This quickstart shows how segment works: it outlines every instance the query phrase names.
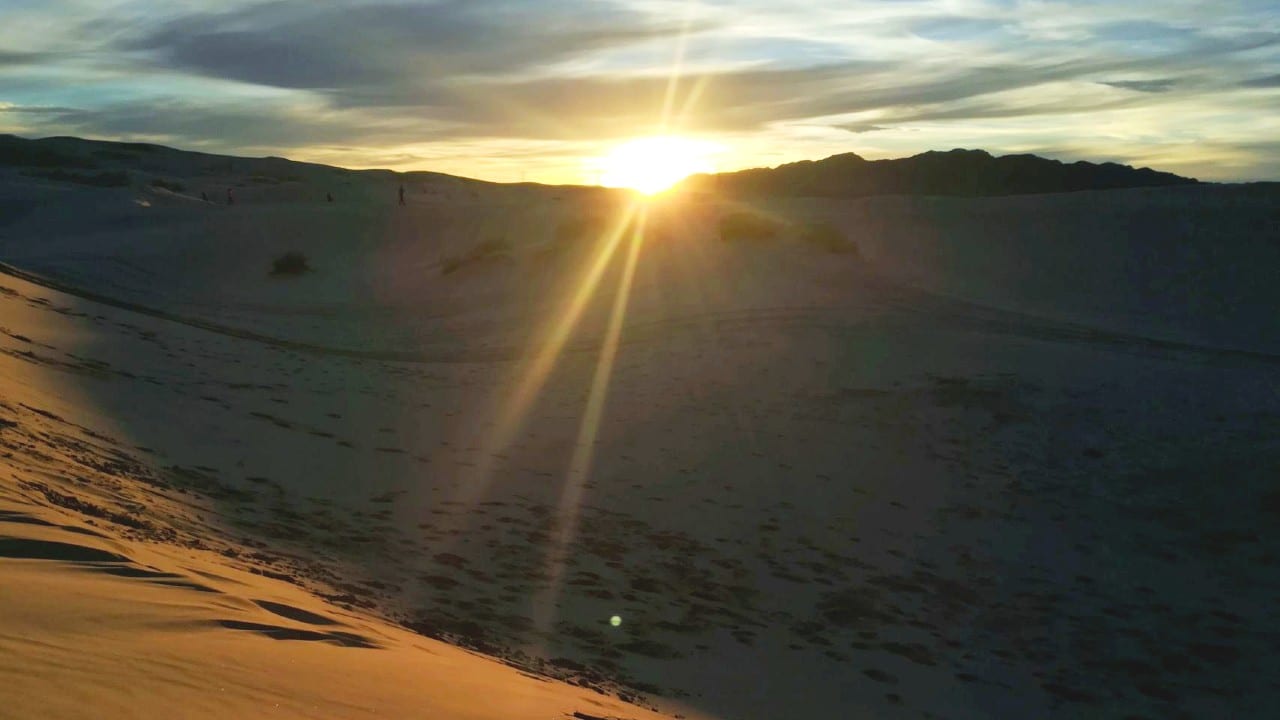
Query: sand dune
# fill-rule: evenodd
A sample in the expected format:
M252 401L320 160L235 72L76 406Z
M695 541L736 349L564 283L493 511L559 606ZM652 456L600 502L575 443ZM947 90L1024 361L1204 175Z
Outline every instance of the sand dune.
M30 514L26 498L4 498L5 506L24 508L0 515L0 564L5 580L0 599L6 629L0 640L0 675L5 687L4 717L140 717L144 716L321 718L326 717L568 717L575 712L597 717L655 717L650 713L584 690L537 678L444 644L348 613L314 612L318 600L286 584L228 567L218 555L193 549L159 551L109 539L82 526L57 527L60 518L41 508L45 518ZM132 546L133 559L102 547Z
M89 707L96 718L179 714L184 717L567 717L576 712L595 717L656 718L643 709L591 691L554 682L399 628L350 605L325 604L320 588L331 588L333 578L310 577L314 562L269 548L226 521L218 502L254 494L225 485L201 470L157 462L158 450L132 446L108 419L78 410L60 386L43 385L61 374L108 382L114 372L93 362L49 364L53 347L12 332L12 322L26 320L7 302L3 314L7 342L4 361L5 396L0 402L0 436L6 480L0 488L0 598L0 681L6 689L3 717L83 717ZM3 292L4 300L25 300L29 307L74 312L23 294L32 288L8 281ZM63 330L41 323L37 330Z
M330 170L289 166L298 179L254 184L248 175L158 163L147 168L185 187L92 188L7 174L0 196L33 209L0 225L0 335L3 595L0 676L21 686L21 710L70 717L89 702L123 718L142 702L200 713L332 717L657 717L629 700L693 718L1233 715L1269 705L1277 694L1275 472L1280 463L1279 339L1266 317L1276 195L1246 188L1192 187L984 200L776 201L746 208L691 198L648 207L641 247L625 234L606 264L600 227L628 205L624 196L416 181L405 209L394 205L395 177L352 175L327 204ZM738 211L837 226L860 252L833 254L783 234L731 243L718 236L720 217ZM270 277L270 260L289 249L305 253L314 271L295 278ZM212 197L235 185L237 205L202 203L201 188ZM596 297L573 304L598 265Z

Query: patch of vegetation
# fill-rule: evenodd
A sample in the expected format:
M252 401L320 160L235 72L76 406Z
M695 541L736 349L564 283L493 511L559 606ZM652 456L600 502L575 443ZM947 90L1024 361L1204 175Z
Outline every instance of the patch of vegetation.
M180 193L184 191L185 187L182 183L175 181L171 181L159 178L156 178L151 181L151 186L168 190L175 193Z
M104 172L93 174L69 172L60 169L45 171L29 171L23 174L33 177L38 177L51 180L98 187L123 187L130 185L130 175L126 172Z
M288 252L274 259L270 273L271 276L298 276L312 271L306 256L299 252Z
M745 212L735 212L724 215L719 222L720 239L727 242L758 241L773 239L778 236L784 226L782 222L760 214Z

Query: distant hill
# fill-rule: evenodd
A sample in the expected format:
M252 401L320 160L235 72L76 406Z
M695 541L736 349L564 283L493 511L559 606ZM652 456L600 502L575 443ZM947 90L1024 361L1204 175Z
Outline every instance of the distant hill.
M766 196L861 197L883 195L996 196L1066 192L1120 188L1197 184L1197 180L1162 172L1112 163L1062 162L1028 154L995 157L985 151L957 149L946 152L932 151L907 158L869 161L851 152L816 161L803 161L770 168L752 169L727 173L691 176L681 185L686 189L732 196Z
M183 174L212 174L228 172L258 173L288 179L301 179L303 174L363 175L369 177L402 175L419 179L436 178L478 184L489 184L482 181L425 171L398 173L387 170L354 170L276 157L248 157L223 155L177 149L158 144L93 140L66 136L31 139L0 133L0 167L100 170L130 170L144 172L175 172Z
M539 192L551 186L531 182L499 183L430 171L396 171L384 169L351 169L277 157L243 157L184 150L148 143L103 141L64 136L31 139L0 133L0 169L15 168L27 174L82 184L113 186L150 181L150 174L161 173L183 177L239 174L261 181L300 182L338 178L362 178L368 180L431 182L473 189L503 187L511 190ZM601 190L596 186L560 185L555 187L558 192L597 193ZM71 171L96 171L91 173Z

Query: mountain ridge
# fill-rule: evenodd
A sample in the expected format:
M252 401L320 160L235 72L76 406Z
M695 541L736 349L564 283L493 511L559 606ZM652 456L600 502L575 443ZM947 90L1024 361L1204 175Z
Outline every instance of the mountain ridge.
M932 150L905 158L868 160L850 151L818 160L804 160L767 168L755 168L732 172L691 176L680 184L683 189L732 196L761 196L863 197L885 195L999 196L1127 188L1200 184L1198 180L1146 168L1137 168L1112 162L1096 163L1081 160L1070 163L1029 154L993 155L985 150L955 149L948 151Z
M779 165L722 173L693 175L678 183L676 188L732 196L760 196L864 197L882 195L1000 196L1124 188L1200 184L1199 180L1169 173L1110 162L1096 163L1081 160L1068 163L1031 154L994 155L981 149L955 149L948 151L931 150L904 158L868 160L851 151L816 160L802 160ZM529 182L503 183L425 170L400 171L371 168L349 168L274 156L256 157L219 154L149 143L123 142L63 136L34 139L0 133L0 167L95 169L126 169L162 172L169 169L166 161L184 157L202 172L236 165L242 170L279 173L294 169L345 174L443 180L479 186L590 188L581 184L549 185Z

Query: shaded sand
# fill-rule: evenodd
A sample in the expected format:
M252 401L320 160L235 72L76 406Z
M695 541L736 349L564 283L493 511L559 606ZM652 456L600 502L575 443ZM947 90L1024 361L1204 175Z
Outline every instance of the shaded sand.
M596 689L572 698L631 698L692 717L1149 717L1245 715L1276 700L1280 539L1275 532L1280 425L1275 328L1259 321L1270 287L1251 280L1231 287L1224 264L1207 264L1202 287L1245 309L1238 317L1169 290L1159 324L1136 324L1159 282L1132 293L1112 265L1072 266L1086 294L1036 279L1062 248L1037 244L1036 211L1064 227L1078 197L928 203L888 199L754 209L800 223L823 218L841 225L871 262L791 241L724 243L715 231L725 209L708 200L650 210L645 244L630 276L626 241L599 275L600 296L583 303L575 332L558 333L603 244L559 233L562 219L617 209L621 201L418 187L403 212L386 202L389 180L372 178L355 199L317 208L314 180L246 187L232 210L153 190L68 190L10 177L5 193L43 198L41 208L0 228L0 257L20 274L0 277L0 439L9 512L104 532L104 541L12 534L130 557L129 569L95 573L54 561L66 583L112 584L188 598L142 622L302 655L298 667L339 676L283 673L288 693L345 686L334 657L391 657L420 644L437 655L486 662L421 635L504 659L484 667L531 688L580 691L520 676L544 673ZM1228 187L1090 194L1103 238L1143 240L1126 220L1180 205L1186 191L1200 223L1173 245L1211 257L1212 228L1238 228L1240 277L1256 278L1271 251L1249 228L1273 216L1277 201ZM945 238L981 236L981 228L1013 228L1025 242L986 251L999 283L946 254ZM306 251L316 272L290 281L267 277L271 257L289 248ZM618 289L629 286L624 325L609 345ZM592 710L565 697L546 717ZM21 655L37 654L41 633L24 630ZM492 231L509 243L502 252L477 252ZM617 706L598 714L645 718L643 709ZM25 532L55 532L32 521L4 523ZM560 337L563 351L552 364L541 353ZM25 542L25 552L75 552ZM64 218L50 197L83 211ZM902 212L863 213L899 202Z

